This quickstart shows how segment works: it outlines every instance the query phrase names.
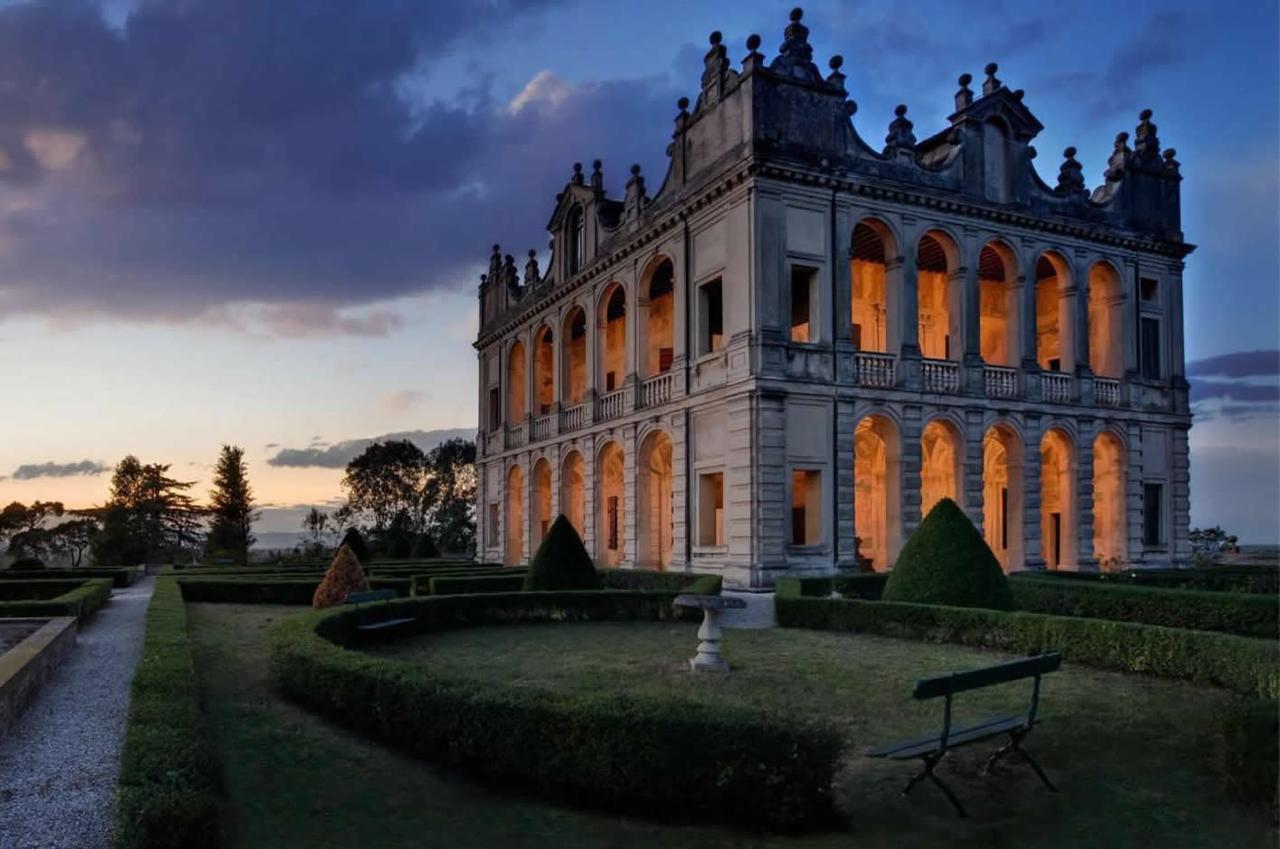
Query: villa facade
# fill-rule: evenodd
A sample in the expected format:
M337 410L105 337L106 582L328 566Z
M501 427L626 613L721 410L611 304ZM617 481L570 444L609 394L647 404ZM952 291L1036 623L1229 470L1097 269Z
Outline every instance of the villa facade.
M1073 147L1066 150L1051 185L1038 175L1032 141L1043 127L991 64L979 85L962 75L948 126L920 141L900 105L878 150L858 136L839 56L820 73L797 9L776 57L765 58L754 35L736 67L718 33L712 34L696 102L679 101L664 183L651 198L635 165L620 199L606 196L600 161L587 173L577 164L548 221L553 245L545 271L531 250L522 270L496 246L479 293L478 557L526 563L558 512L572 520L599 565L720 572L736 586L769 586L779 575L890 568L900 547L937 499L952 497L979 527L1006 570L1171 565L1189 561L1188 391L1184 376L1182 270L1191 249L1180 232L1179 167L1173 150L1162 150L1148 109L1133 134L1117 135L1102 184L1089 191Z

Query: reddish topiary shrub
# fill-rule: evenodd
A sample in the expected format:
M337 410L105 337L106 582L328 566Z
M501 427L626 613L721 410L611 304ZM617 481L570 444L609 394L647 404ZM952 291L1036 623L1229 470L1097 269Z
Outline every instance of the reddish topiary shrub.
M313 608L318 609L326 608L343 603L348 593L369 590L369 584L358 559L347 545L341 546L313 596Z

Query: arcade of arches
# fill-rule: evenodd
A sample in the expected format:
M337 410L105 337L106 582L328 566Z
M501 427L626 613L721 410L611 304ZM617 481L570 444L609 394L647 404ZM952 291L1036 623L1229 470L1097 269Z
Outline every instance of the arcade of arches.
M504 565L518 565L524 558L524 475L520 465L513 465L508 473L506 484L506 535Z
M644 350L643 361L645 377L652 377L669 371L673 363L674 350L675 316L674 293L674 273L671 261L663 258L650 275L647 288L647 303L644 307L645 314L644 331Z
M565 457L561 474L560 511L564 514L581 537L586 537L586 506L585 461L579 452L573 451Z
M673 544L672 457L672 444L670 438L662 431L655 431L645 438L639 452L637 491L637 536L639 544L637 563L646 568L665 569L670 565Z
M543 457L533 467L531 486L531 519L533 534L533 549L536 550L548 532L552 519L552 476L550 463Z
M563 363L566 406L572 407L584 402L587 388L587 365L586 312L580 307L576 307L566 316L564 333L562 337L564 341Z
M544 326L535 334L533 363L534 403L535 410L538 415L544 415L550 412L555 401L554 394L554 335L551 328Z
M601 342L600 360L601 366L601 383L598 389L602 392L612 392L622 387L622 382L627 370L626 342L626 295L621 285L615 285L611 292L602 302L600 324L603 330L600 336Z
M617 567L623 559L624 499L625 480L624 457L621 446L616 442L610 441L599 450L595 468L596 490L596 564L609 568Z

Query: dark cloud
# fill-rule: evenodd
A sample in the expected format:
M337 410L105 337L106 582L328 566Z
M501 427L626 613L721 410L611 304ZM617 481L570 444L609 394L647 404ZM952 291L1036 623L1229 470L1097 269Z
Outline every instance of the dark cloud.
M82 476L95 476L108 471L108 467L100 463L88 460L62 464L50 462L20 465L10 476L16 480L30 480L40 478L58 478Z
M1190 381L1190 397L1193 402L1198 403L1216 399L1228 399L1238 402L1254 402L1261 403L1280 401L1280 385L1251 383L1239 381L1223 381L1197 378Z
M55 313L64 320L107 313L165 320L215 316L236 324L251 322L283 335L385 334L403 323L390 312L352 313L351 308L436 287L473 284L465 272L484 263L489 243L500 241L515 253L546 244L541 227L573 161L605 156L607 177L617 193L633 160L644 164L652 189L659 185L675 96L665 77L569 85L549 74L540 75L513 104L495 97L481 74L455 99L432 98L432 76L483 63L519 23L547 4L531 0L490 0L445 4L368 0L357 3L311 0L207 0L139 4L120 29L109 27L91 2L25 3L0 9L0 171L8 201L0 215L0 305L10 312ZM263 305L255 314L225 309L237 302Z
M1187 364L1186 372L1188 376L1232 378L1263 377L1280 375L1280 350L1273 349L1236 352L1192 361Z
M267 461L269 465L280 467L300 467L343 468L373 442L383 442L395 440L409 440L424 451L429 451L446 440L455 438L474 439L475 429L462 428L426 431L418 430L387 434L372 438L349 440L331 444L313 444L306 448L283 448Z

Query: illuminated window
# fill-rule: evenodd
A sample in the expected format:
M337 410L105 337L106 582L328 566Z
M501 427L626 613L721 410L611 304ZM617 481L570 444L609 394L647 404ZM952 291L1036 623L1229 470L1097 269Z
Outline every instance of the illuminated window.
M699 286L699 306L700 318L699 353L706 354L720 350L723 345L723 294L721 280L715 280Z
M720 472L701 474L699 481L699 513L698 544L704 546L721 546L725 544L723 516L724 475Z
M1143 483L1143 541L1145 546L1158 546L1162 544L1164 531L1162 511L1163 503L1163 485L1156 483Z
M791 509L792 523L791 541L794 546L813 546L821 544L822 526L821 472L817 470L792 470L792 505Z
M571 212L567 229L568 247L569 274L575 274L582 269L585 257L585 228L582 207L575 207Z
M790 338L792 342L806 343L818 341L818 331L816 314L818 274L817 269L801 266L792 266L790 285Z

